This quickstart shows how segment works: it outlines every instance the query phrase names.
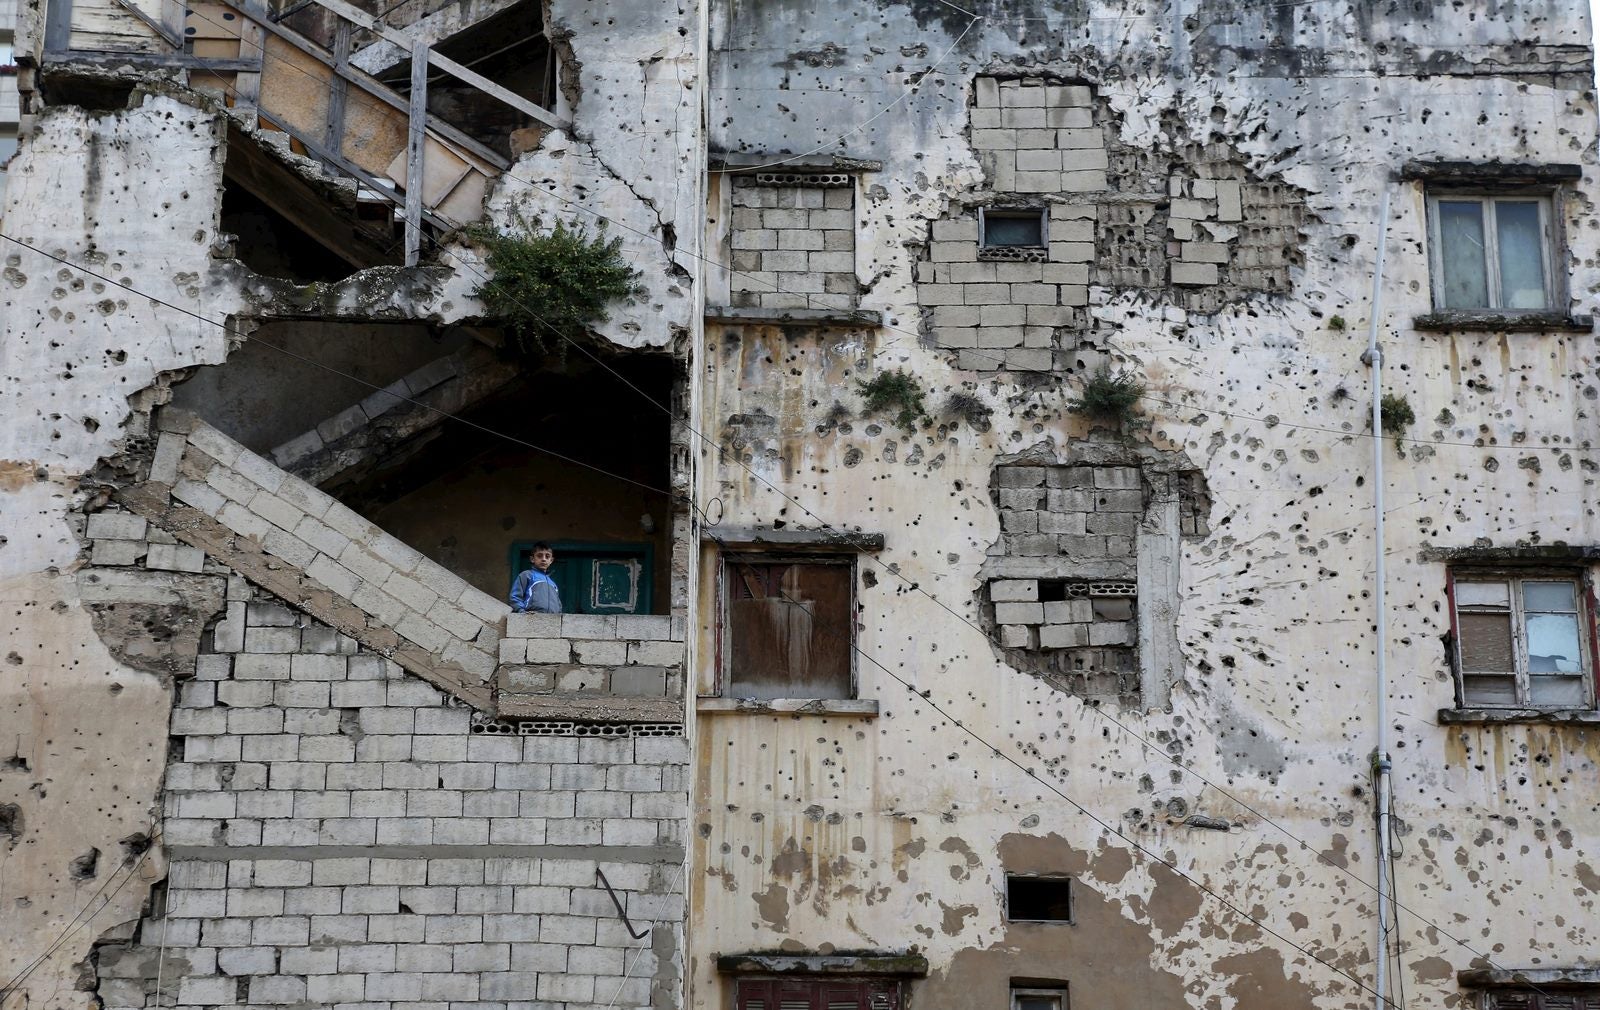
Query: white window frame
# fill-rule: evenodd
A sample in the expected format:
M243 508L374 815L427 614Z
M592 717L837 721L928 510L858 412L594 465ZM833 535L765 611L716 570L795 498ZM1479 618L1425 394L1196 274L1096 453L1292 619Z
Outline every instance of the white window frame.
M1449 587L1453 638L1451 659L1455 670L1458 699L1462 708L1541 710L1591 709L1595 707L1595 670L1590 638L1593 631L1589 581L1582 572L1566 569L1502 569L1471 567L1451 568ZM1585 693L1579 705L1557 705L1532 702L1531 691L1526 616L1521 585L1524 581L1541 582L1569 582L1574 585L1580 652L1580 678ZM1467 699L1466 672L1461 656L1462 638L1459 619L1461 613L1474 613L1470 608L1464 612L1458 602L1458 586L1474 582L1492 582L1508 584L1514 670L1508 672L1513 675L1516 698L1510 706ZM1495 676L1489 671L1479 671L1477 675Z
M991 208L979 207L978 211L979 233L979 248L984 250L993 249L1049 249L1049 223L1050 217L1048 207L999 207ZM1040 242L1036 245L991 245L988 241L987 228L989 215L1003 219L1022 219L1037 216L1040 224Z
M1431 187L1427 193L1428 232L1433 309L1443 312L1467 312L1536 313L1556 311L1560 308L1560 286L1554 269L1557 258L1554 253L1559 246L1560 235L1556 227L1556 191L1549 187L1522 187L1458 189ZM1539 208L1545 305L1538 308L1503 308L1498 244L1497 217L1491 210L1496 202L1536 203ZM1489 306L1448 306L1444 304L1444 253L1441 232L1439 204L1445 202L1478 202L1483 211L1485 274Z
M1019 997L1035 997L1056 998L1058 1010L1070 1010L1068 988L1064 986L1059 987L1013 986L1011 989L1010 1010L1020 1010L1020 1004Z

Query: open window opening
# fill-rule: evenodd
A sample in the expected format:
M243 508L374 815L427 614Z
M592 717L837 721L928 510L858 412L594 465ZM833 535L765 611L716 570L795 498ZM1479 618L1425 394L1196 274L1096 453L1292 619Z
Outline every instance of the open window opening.
M1042 249L1048 246L1047 228L1048 213L1044 208L979 208L980 249Z
M1006 918L1013 922L1035 922L1068 923L1072 922L1072 882L1070 877L1006 874Z
M467 67L513 93L544 108L553 110L557 91L557 59L545 31L541 5L535 0L526 0L467 27L433 46L434 51ZM482 91L445 73L433 70L428 77L427 103L430 114L440 117L509 159L536 147L545 130L541 124L502 102L487 99ZM410 64L400 64L385 72L380 79L402 94L410 94Z
M173 404L198 415L292 477L318 487L385 531L495 598L502 599L533 541L550 541L570 569L561 595L576 613L668 613L674 515L670 493L670 429L667 414L634 406L638 395L585 356L551 360L538 368L509 360L487 343L494 332L418 325L283 321L264 324L222 365L203 368L174 389ZM670 404L679 372L668 355L616 354L607 364L658 402Z
M1063 982L1040 980L1012 979L1010 1010L1069 1010L1067 985Z

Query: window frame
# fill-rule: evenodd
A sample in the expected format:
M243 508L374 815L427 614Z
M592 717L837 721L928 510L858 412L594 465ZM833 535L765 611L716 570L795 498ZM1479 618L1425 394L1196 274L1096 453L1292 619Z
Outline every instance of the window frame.
M1447 570L1447 598L1451 631L1450 662L1453 669L1456 707L1460 709L1480 709L1506 711L1557 711L1595 710L1597 703L1597 675L1595 657L1600 655L1600 640L1595 623L1596 603L1593 584L1586 569L1571 567L1501 567L1473 565L1452 565ZM1533 703L1531 692L1525 605L1521 585L1529 581L1563 581L1574 585L1581 657L1578 677L1584 689L1584 698L1578 705ZM1462 642L1458 585L1464 582L1503 582L1508 585L1514 669L1512 673L1516 698L1512 705L1467 700L1466 672L1461 654Z
M715 625L715 697L732 698L731 648L729 639L732 629L729 613L731 583L729 570L731 565L812 564L845 567L848 573L849 598L847 604L849 674L848 693L845 699L826 699L814 695L780 699L761 699L766 701L791 700L854 700L860 697L858 649L859 581L857 553L853 551L797 550L774 551L770 549L742 550L726 546L717 553Z
M1021 985L1013 984L1010 990L1010 999L1009 1004L1010 1010L1020 1010L1018 997L1037 997L1054 998L1058 999L1057 1010L1070 1010L1069 986L1063 985L1055 986Z
M1049 237L1050 212L1047 206L1039 207L978 207L978 250L1048 250L1050 242ZM1013 220L1035 218L1039 221L1040 242L1035 245L989 244L988 239L988 221L991 216L1000 219L1009 219Z
M1561 187L1546 185L1505 186L1477 185L1456 187L1436 185L1426 187L1426 206L1431 298L1433 311L1455 313L1546 314L1565 310L1564 273L1557 273L1558 250L1565 250L1564 234L1560 226ZM1491 211L1497 201L1535 203L1539 208L1544 305L1533 308L1511 308L1503 305L1497 215ZM1483 258L1486 289L1490 304L1482 306L1450 306L1445 304L1444 248L1441 238L1440 203L1474 201L1491 212L1482 214L1485 241Z
M881 1002L884 1010L900 1010L905 1001L904 987L900 979L892 977L796 973L779 976L741 976L734 981L734 1010L744 1010L754 999L762 999L762 1010L779 1010L785 996L792 998L800 994L796 990L809 990L805 997L809 1010L828 1010L830 990L834 996L845 990L854 990L857 1006L864 1009Z

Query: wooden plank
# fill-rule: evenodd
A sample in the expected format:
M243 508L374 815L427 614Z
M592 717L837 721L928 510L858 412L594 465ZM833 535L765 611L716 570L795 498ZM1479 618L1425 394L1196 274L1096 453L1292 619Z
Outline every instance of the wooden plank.
M191 6L187 9L184 21L184 36L193 40L208 39L239 39L241 28L246 19L226 5L206 0L191 0Z
M420 256L425 165L424 153L426 145L428 47L418 45L411 52L411 86L409 120L409 138L407 156L407 179L412 182L406 187L405 202L405 266L416 266Z
M569 129L570 124L534 103L514 93L464 66L437 53L431 53L429 59L431 64L546 125L558 129Z
M253 60L256 70L237 74L235 85L236 107L241 110L246 125L253 128L257 121L256 111L258 106L261 80L261 68L265 58L264 34L259 26L253 20L246 18L240 32L238 54L241 60Z
M139 7L150 20L130 16L126 6L114 0L74 0L68 48L101 51L164 52L171 48L149 22L158 20L160 0L127 0Z
M340 148L344 130L345 106L349 84L343 75L343 70L347 67L351 48L351 27L349 22L340 20L335 29L333 55L333 68L336 74L331 83L325 138L327 146L336 150Z
M457 225L471 224L482 218L485 198L490 178L477 171L471 171L450 192L446 199L435 206L436 213Z
M571 125L550 112L441 54L430 51L428 58L430 64L472 85L529 116L554 128L568 129ZM419 44L406 33L391 28L344 0L314 0L320 5L408 51Z
M260 109L271 113L298 136L320 137L324 128L329 90L328 83L334 74L321 62L278 39L265 39L266 58L264 62L259 98Z
M46 51L46 61L55 63L74 62L111 67L129 65L151 67L231 72L254 69L258 65L255 61L235 59L212 59L185 54L168 54L82 50L72 50L60 52Z
M424 168L422 182L422 197L425 208L436 208L466 175L473 170L471 165L438 140L430 136L425 139ZM408 159L403 155L397 155L386 170L386 174L403 187L409 187Z
M437 117L428 116L428 129L447 141L465 156L480 159L484 164L481 169L488 172L504 171L509 165L509 160ZM241 9L245 15L274 37L313 59L332 69L332 59L326 52L303 39L296 34L270 21L253 3ZM372 77L347 65L338 75L402 114L409 112L409 102ZM275 59L269 52L267 61L271 62Z
M161 40L174 49L182 50L182 43L175 33L170 32L166 25L150 15L128 0L112 0L119 6L130 13L151 28ZM165 0L162 6L165 8Z

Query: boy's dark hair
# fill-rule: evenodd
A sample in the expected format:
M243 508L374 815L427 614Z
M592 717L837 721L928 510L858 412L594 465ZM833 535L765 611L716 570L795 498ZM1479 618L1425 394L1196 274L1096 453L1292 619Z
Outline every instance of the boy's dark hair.
M542 541L537 541L529 549L530 555L534 552L541 550L549 550L553 552L553 548L548 542Z

